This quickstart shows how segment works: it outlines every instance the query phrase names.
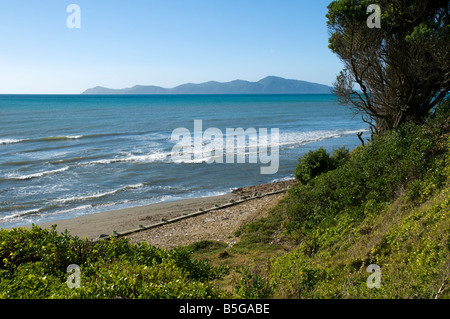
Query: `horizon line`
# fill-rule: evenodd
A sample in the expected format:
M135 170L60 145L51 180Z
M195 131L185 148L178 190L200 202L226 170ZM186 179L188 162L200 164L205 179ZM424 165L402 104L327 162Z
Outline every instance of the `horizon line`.
M193 96L198 95L196 96L209 95L209 96L216 95L249 95L336 95L331 92L329 93L149 93L137 94L133 93L111 94L94 94L72 93L0 93L0 96L4 96L9 95L9 96L30 95L62 95L69 96L67 95L80 96Z

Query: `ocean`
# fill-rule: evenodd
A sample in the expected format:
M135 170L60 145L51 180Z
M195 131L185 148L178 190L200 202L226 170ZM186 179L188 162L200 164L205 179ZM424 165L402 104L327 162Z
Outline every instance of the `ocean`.
M311 150L323 147L329 151L344 146L351 150L361 144L355 133L365 131L363 137L368 138L368 126L344 106L337 103L336 97L330 94L308 95L0 95L0 229L36 224L117 209L188 198L225 194L238 187L291 179L299 157ZM178 128L183 128L193 133L195 120L201 120L203 132L212 127L225 133L228 128L256 129L267 129L269 136L272 129L279 129L279 140L268 148L279 149L277 171L269 174L261 174L261 166L268 166L259 161L255 163L248 159L243 163L226 161L220 162L193 161L176 162L171 159L176 142L171 135ZM250 139L246 155L257 139Z

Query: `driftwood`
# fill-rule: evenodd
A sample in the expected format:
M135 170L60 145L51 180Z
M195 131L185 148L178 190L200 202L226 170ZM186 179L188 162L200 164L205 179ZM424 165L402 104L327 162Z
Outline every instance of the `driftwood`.
M435 299L438 299L440 295L443 291L445 289L443 289L446 283L447 279L448 278L445 278L437 293L435 297Z

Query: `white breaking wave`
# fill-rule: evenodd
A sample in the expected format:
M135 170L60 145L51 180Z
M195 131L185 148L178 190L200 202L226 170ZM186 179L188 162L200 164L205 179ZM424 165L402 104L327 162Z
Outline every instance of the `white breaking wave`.
M60 202L62 203L80 201L91 200L96 199L115 194L122 191L140 188L144 186L144 184L142 183L137 183L139 184L129 185L122 188L111 191L101 193L91 194L83 196L73 197L63 198L55 200L56 202Z
M219 155L211 156L204 156L212 154L205 154L205 145L213 144L211 140L202 141L202 148L197 148L192 145L181 145L184 147L183 152L187 152L187 154L191 154L191 159L179 155L173 162L196 163L207 161L212 161L220 159L226 156L248 156L253 155L257 156L261 150L261 143L265 146L264 151L270 150L277 147L281 150L299 147L306 144L312 143L331 138L338 138L346 135L355 134L362 131L368 131L366 128L359 130L324 130L300 132L280 132L278 142L274 142L271 130L267 130L267 135L265 139L257 134L246 136L240 135L246 139L240 139L246 143L235 143L231 148L227 148L226 141L226 136L215 145L221 145L222 149L218 148Z
M37 209L33 209L22 211L16 212L10 215L0 217L0 221L3 222L11 222L19 220L22 220L28 216L35 216L45 212L45 208L39 208ZM49 214L51 215L67 213L80 210L92 208L92 205L84 205L64 210L60 210L55 213ZM45 215L49 216L46 212Z
M10 215L4 216L5 217L0 217L0 221L5 222L11 221L19 219L22 219L27 216L31 215L35 215L42 211L40 210L42 209L29 209L31 210L21 211L17 212Z
M347 135L355 134L362 131L368 131L365 129L360 130L351 130L341 131L337 130L329 131L308 131L304 132L282 133L280 134L279 145L281 147L293 147L300 146L306 144L320 141L325 139L336 138L341 137Z
M83 135L70 135L68 136L52 136L40 138L28 139L20 139L12 138L0 139L0 145L12 144L24 142L46 142L59 141L72 140L76 140L80 139L84 137Z
M19 143L27 140L25 139L0 139L0 145L12 144Z
M17 176L13 175L10 175L6 178L10 179L21 180L26 180L41 177L46 175L53 174L61 172L66 171L69 169L69 166L65 166L65 167L58 169L49 171L45 171L27 175L21 175Z
M51 136L40 138L34 139L30 141L50 142L55 141L56 141L75 140L83 138L83 135L73 135L71 136Z
M143 163L148 163L158 161L163 161L163 160L168 158L171 154L170 152L157 152L159 153L155 153L147 155L131 155L124 157L115 158L109 159L105 159L93 161L86 163L85 165L101 164L122 163L128 162Z
M267 132L267 148L279 147L281 149L295 148L306 144L320 141L325 139L341 137L345 135L355 134L362 131L364 132L368 129L354 130L324 130L300 132L280 132L278 143L272 143L272 136L270 128ZM127 154L121 157L96 160L84 163L81 165L91 165L121 163L141 163L164 162L180 162L172 157L172 150L163 150L160 149L144 155ZM187 163L195 163L203 161L213 160L219 158L216 156L203 156L206 148L213 142L208 139L203 139L201 149L196 148L193 144L183 145L173 142L172 148L176 145L184 147L183 151L192 154L192 160L186 160L180 161ZM254 136L245 136L245 145L235 145L232 150L236 156L244 155L258 154L262 138L258 135ZM226 138L225 133L222 140L222 153L219 157L227 155Z
M274 179L268 183L274 183L293 180L296 178L292 176L288 176L286 177Z
M57 212L59 214L63 214L72 212L80 210L88 209L94 207L91 205L82 205L80 206L64 210L61 210Z

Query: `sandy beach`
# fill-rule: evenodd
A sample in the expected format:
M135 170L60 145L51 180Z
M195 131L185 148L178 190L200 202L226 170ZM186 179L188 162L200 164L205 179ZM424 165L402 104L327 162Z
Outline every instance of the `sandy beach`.
M135 242L144 241L167 248L205 239L226 241L230 243L236 240L230 234L243 223L256 218L260 214L266 214L285 194L280 193L262 197L254 197L255 193L262 194L285 189L295 181L287 181L250 186L237 189L228 194L210 197L204 197L157 203L148 205L92 214L71 219L55 221L39 224L40 227L49 229L53 225L57 225L57 232L63 232L67 229L70 234L82 238L86 237L90 240L94 240L103 234L112 235L114 231L120 233L139 228L140 225L144 227L156 224L162 221L184 216L197 212L201 209L206 210L245 198L249 199L233 206L213 210L194 217L183 218L176 222L126 235L130 240Z

